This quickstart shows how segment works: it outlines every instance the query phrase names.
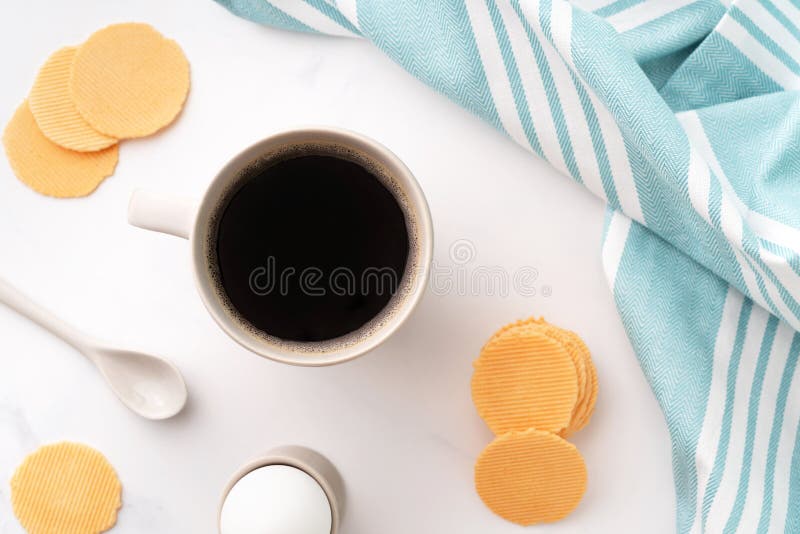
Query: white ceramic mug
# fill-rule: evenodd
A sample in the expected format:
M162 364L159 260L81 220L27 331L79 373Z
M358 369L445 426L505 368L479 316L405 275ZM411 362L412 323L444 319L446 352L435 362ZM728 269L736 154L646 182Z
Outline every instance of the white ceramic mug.
M158 194L139 190L134 192L130 202L128 218L131 225L189 239L192 251L192 268L199 293L210 314L226 333L241 345L257 354L280 362L297 365L320 366L344 362L366 353L387 339L409 316L423 294L428 280L433 248L432 222L424 194L409 169L389 150L375 141L358 134L340 129L314 127L288 131L271 136L247 148L228 162L211 182L199 203L189 199ZM393 194L403 196L397 200L403 210L410 243L409 258L396 292L383 312L354 332L343 337L322 342L299 342L282 340L251 326L231 305L217 281L215 259L216 221L233 193L241 186L243 172L250 164L305 146L330 146L339 152L356 154L380 171L381 179L391 180Z

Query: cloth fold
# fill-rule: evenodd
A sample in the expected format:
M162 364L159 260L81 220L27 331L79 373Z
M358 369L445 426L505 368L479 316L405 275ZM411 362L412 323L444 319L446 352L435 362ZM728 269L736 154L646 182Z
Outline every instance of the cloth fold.
M797 0L500 0L216 0L237 15L280 28L367 38L412 74L508 134L514 140L588 188L610 206L601 255L620 315L666 418L672 436L678 532L800 532L800 371L796 365L800 348L800 112L800 5Z

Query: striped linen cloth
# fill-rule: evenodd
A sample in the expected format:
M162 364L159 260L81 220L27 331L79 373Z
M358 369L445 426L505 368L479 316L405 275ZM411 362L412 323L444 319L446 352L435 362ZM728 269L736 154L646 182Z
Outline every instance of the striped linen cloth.
M366 38L417 77L492 124L603 199L609 205L601 257L621 318L665 415L672 439L678 532L800 533L800 285L800 0L369 0L216 0L241 17L286 29Z

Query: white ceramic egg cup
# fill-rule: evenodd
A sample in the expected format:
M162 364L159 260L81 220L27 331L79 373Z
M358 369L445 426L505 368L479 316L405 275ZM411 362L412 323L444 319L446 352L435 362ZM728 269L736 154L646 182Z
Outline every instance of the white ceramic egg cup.
M222 509L228 495L236 483L250 473L263 467L278 465L293 467L308 474L317 482L324 492L330 505L331 511L331 529L330 534L340 534L340 525L344 514L345 498L345 488L343 480L335 467L327 458L312 450L301 446L289 445L271 449L263 456L247 464L237 471L228 484L220 500L218 511L218 530L221 529Z

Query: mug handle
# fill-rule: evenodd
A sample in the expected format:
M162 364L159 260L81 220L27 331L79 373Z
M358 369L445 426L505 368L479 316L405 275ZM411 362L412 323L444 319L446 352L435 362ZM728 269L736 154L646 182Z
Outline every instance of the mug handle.
M182 196L159 193L138 189L133 192L129 201L128 214L128 221L131 225L145 229L177 236L185 239L189 239L198 209L198 204L195 200Z

